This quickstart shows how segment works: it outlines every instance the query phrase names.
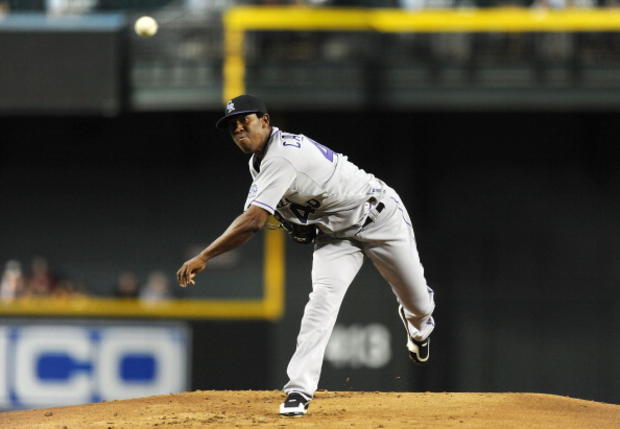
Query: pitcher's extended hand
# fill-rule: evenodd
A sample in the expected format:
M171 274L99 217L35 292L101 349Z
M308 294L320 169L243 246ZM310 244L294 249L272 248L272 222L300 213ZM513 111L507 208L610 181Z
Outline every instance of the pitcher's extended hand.
M177 272L177 281L181 287L185 287L189 284L195 285L194 276L205 269L207 263L199 256L197 256L185 262Z

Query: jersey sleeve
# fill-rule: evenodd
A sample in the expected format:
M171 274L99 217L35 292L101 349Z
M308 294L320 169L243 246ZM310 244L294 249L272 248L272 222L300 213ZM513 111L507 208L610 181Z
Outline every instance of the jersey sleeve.
M260 207L264 209L271 214L275 212L277 205L283 196L295 179L297 171L289 161L281 157L274 157L261 164L260 171L252 183L244 208L246 210L252 205Z

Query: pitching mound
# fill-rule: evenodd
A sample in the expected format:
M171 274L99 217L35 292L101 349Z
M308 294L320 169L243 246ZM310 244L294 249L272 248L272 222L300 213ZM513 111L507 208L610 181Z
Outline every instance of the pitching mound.
M374 428L434 427L439 428L605 428L620 427L620 406L543 394L437 393L332 392L323 390L316 394L307 416L295 418L277 416L278 406L283 397L279 391L197 391L187 393L55 408L0 413L0 428L52 428L56 429L99 428L127 429L158 428L200 428L210 425L221 428L257 427L266 428L281 428L289 426L315 428L357 427Z

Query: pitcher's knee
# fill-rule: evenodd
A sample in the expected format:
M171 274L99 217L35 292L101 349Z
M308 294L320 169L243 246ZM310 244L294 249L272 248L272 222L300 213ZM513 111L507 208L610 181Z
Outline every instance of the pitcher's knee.
M307 312L314 317L324 317L331 316L338 311L342 300L345 294L335 288L325 287L325 284L318 288L316 284L314 288L309 295L309 299L306 308Z
M414 316L415 319L421 319L430 316L433 312L435 308L434 300L429 299L424 302L417 302L414 304L408 305L405 303L403 303L403 307L410 313Z

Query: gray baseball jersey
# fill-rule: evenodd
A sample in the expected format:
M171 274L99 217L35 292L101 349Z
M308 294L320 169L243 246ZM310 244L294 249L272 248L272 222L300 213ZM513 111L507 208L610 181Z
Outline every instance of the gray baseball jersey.
M385 184L381 181L350 162L345 155L337 153L304 135L287 133L273 127L267 150L259 166L253 154L249 163L250 172L254 180L249 192L245 205L246 210L252 204L263 208L272 214L277 210L286 220L299 224L315 224L323 232L329 234L344 234L365 219L369 208L364 203L373 197L377 199L385 192Z
M274 127L265 153L260 164L253 154L250 160L250 170L253 180L245 205L245 210L254 204L273 214L276 209L286 220L300 224L315 224L322 232L315 240L312 271L312 292L305 308L298 337L296 350L287 367L289 382L283 387L286 393L299 392L312 396L317 389L324 355L345 292L362 265L364 257L368 257L391 287L403 309L411 335L417 340L428 338L434 327L432 313L434 309L433 291L427 286L417 249L411 220L398 194L382 181L351 163L343 154L337 153L305 136L284 132Z

